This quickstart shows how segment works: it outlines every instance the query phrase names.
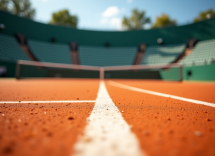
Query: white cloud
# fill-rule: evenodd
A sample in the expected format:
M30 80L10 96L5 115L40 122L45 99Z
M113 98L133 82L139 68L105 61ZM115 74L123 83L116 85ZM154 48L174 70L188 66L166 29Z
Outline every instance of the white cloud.
M117 28L117 29L121 29L121 23L122 19L120 18L114 17L110 19L110 25Z
M117 25L121 24L121 18L119 18L113 17L115 18L111 18L110 21L110 25L115 26L119 26Z
M145 24L144 27L144 29L150 29L151 25L149 24Z
M114 17L110 18L103 18L100 20L100 24L105 25L109 25L109 27L119 29L117 30L122 30L121 25L121 23L122 19L117 17Z
M128 3L132 3L134 1L132 0L127 0Z
M118 7L116 6L110 6L112 7L108 7L102 14L102 17L107 17L105 18L111 17L117 15L120 11Z
M125 12L126 12L125 8L120 9L116 6L110 6L112 7L108 7L101 15L101 18L99 22L100 24L108 26L111 28L116 28L114 29L122 30L121 25L122 18L121 20L120 15L121 14Z
M106 24L110 21L106 18L102 18L100 21L101 24Z

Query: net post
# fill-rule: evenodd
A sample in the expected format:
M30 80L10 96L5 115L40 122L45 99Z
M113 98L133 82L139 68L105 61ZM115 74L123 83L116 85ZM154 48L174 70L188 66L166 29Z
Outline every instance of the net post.
M100 68L100 80L104 80L104 68Z
M183 79L183 65L180 65L180 80L182 83Z
M20 72L20 61L18 60L16 64L16 74L15 72L16 79L20 79L20 74L19 76Z

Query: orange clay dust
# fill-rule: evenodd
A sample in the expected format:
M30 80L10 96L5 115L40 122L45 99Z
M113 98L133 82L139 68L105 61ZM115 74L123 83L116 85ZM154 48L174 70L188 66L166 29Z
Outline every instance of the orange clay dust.
M134 87L135 87L148 90L153 91L159 92L167 94L174 95L187 98L203 101L208 102L215 103L215 93L214 95L215 89L215 83L207 82L189 82L169 81L161 81L137 80L112 80L115 82L121 83L127 85Z
M142 149L146 154L151 156L170 155L176 156L181 155L186 156L195 155L204 156L206 155L215 156L215 108L207 106L195 104L178 100L132 91L109 85L107 80L106 82L106 86L111 97L115 104L119 109L127 123L130 125L131 129L136 135L139 140ZM118 82L138 87L139 82L145 90L143 86L147 86L146 89L151 89L150 84L153 86L157 83L158 87L164 87L155 91L162 90L166 93L178 93L177 88L182 94L183 90L187 95L187 97L195 97L191 94L202 93L199 98L202 100L207 99L213 102L215 97L211 97L211 91L215 91L214 89L207 90L207 85L205 87L196 83L190 84L184 83L174 85L178 88L172 87L168 87L174 84L166 82L163 84L157 82L148 84L144 81L134 81L133 79L134 85L131 81L124 83L127 80L118 80ZM186 86L193 86L194 90ZM199 86L199 91L196 90Z
M99 85L100 80L78 79L42 79L28 80L30 79L24 80L7 79L4 79L0 80L0 101L26 101L53 100L95 100L97 96L97 93Z
M41 104L37 103L33 104L0 104L0 155L33 156L50 155L54 156L71 155L74 143L77 141L79 135L81 135L86 124L86 119L93 109L94 103L89 103L64 103L54 104L47 103ZM99 80L81 80L71 79L64 80L60 79L54 80L23 80L17 81L13 79L9 80L0 80L0 101L7 101L20 100L20 101L37 100L95 100L98 90L99 84Z

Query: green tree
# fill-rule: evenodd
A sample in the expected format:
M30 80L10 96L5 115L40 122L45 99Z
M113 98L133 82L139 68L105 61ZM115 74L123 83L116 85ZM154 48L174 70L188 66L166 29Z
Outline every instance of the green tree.
M177 22L175 21L177 20L171 19L170 19L169 15L165 14L161 14L160 16L156 17L156 21L155 22L152 26L151 28L153 29L154 28L158 28L170 26L175 26Z
M30 1L28 0L0 0L0 9L15 14L19 16L24 17L31 19L33 19L35 15L36 10L32 8L31 5Z
M70 15L69 11L65 9L63 10L61 10L52 14L52 18L49 23L50 24L60 25L67 26L77 27L78 19L76 15Z
M148 23L150 23L150 18L148 17L146 17L146 15L145 11L141 11L140 13L137 9L134 9L132 12L132 13L131 17L124 17L121 24L122 26L122 28L124 28L128 30L133 30L144 29L144 25Z
M8 11L8 8L9 0L0 0L0 9L6 11Z
M193 22L197 22L208 19L215 17L215 11L212 10L214 9L209 9L207 10L199 13L199 15L195 18L194 18Z

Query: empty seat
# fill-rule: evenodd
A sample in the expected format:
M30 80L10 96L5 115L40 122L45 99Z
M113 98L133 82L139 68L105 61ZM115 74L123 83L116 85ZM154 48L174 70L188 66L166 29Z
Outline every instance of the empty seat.
M80 46L79 51L79 56L81 65L100 66L115 66L128 65L132 65L136 55L137 51L136 47L127 47L129 48L124 47L112 48L94 47Z
M28 58L23 51L22 51L15 38L11 36L3 35L1 33L0 38L0 59L13 60L11 61L22 60L29 60Z
M72 63L71 58L69 46L66 44L49 43L37 41L29 40L28 42L29 46L33 53L39 61L43 62L60 63L66 64L70 64Z
M191 54L186 57L182 60L181 59L180 63L185 65L190 64L191 61L193 65L198 65L209 64L213 61L215 60L215 39L213 39L211 40L201 41L197 43L197 44L194 48Z
M147 48L142 61L141 64L168 64L172 62L184 51L185 47L184 43L179 45L175 45L161 46L151 46L147 47Z

